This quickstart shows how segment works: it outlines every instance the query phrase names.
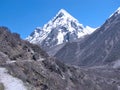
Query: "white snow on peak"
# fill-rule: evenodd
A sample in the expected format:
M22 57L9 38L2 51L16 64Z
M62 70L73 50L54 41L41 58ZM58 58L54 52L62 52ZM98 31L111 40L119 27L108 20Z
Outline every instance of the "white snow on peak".
M115 13L115 16L119 14L120 14L120 6L116 11L109 16L109 18L113 16Z
M118 14L120 14L120 6L117 10Z
M59 11L57 15L61 13L63 13L65 15L71 16L66 10L63 9L59 10Z
M86 26L84 30L85 30L86 33L90 34L96 30L98 28L92 28L88 26Z
M31 35L26 39L32 43L39 44L42 46L44 46L44 45L48 47L51 47L51 45L54 46L61 44L65 42L72 41L85 35L88 34L92 33L95 29L90 28L89 26L85 27L81 24L80 25L79 21L69 14L66 10L62 9L56 14L57 15L41 28L37 28L32 35Z
M5 90L27 90L27 87L25 87L23 82L19 79L14 77L9 74L8 73L7 69L5 68L0 67L0 82L3 83L3 84L5 88Z
M70 22L72 21L78 23L78 20L76 19L72 16L66 11L63 9L61 9L52 20L51 20L46 24L43 26L43 29L48 31L52 30L50 29L56 27L60 25L60 26L64 25L65 26L66 24L66 27L70 26ZM79 25L84 26L82 24Z
M62 9L60 10L59 11L57 15L56 16L60 15L59 14L63 14L63 16L68 17L75 20L78 20L76 19L67 12L66 10Z
M60 9L58 13L59 15L59 13L63 13L66 14L64 13L69 14L66 10L62 9Z

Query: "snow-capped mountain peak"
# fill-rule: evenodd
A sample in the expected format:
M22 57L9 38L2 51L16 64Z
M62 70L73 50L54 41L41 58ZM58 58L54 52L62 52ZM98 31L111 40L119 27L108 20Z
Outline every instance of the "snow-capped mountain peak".
M69 14L66 10L62 9L61 9L56 16L57 18L59 16L69 18L76 20L74 17Z
M66 11L63 9L61 9L52 20L51 20L46 24L44 25L43 29L47 29L48 31L52 29L50 28L53 28L59 26L69 27L69 29L67 30L71 31L74 29L70 29L71 25L71 22L75 22L75 23L80 25L81 27L82 29L83 27L83 25L81 24L79 24L78 20L76 19L72 16Z
M87 30L92 28L89 27L89 28L84 27L83 25L79 23L77 19L76 19L67 12L66 10L62 9L56 14L57 15L46 24L41 28L35 28L38 30L36 30L29 36L28 36L27 40L31 42L32 43L38 44L46 48L47 47L51 47L61 44L65 42L73 41L87 34L91 34L90 33L94 31L92 30Z

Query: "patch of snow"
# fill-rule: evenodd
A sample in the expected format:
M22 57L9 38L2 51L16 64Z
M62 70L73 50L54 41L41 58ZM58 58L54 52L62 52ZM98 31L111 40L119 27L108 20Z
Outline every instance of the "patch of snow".
M120 67L120 60L118 60L114 63L113 68L117 68Z
M120 6L117 10L117 13L120 14Z
M88 26L86 26L84 31L88 34L90 34L94 32L97 28L92 28Z
M120 6L116 11L109 16L109 18L112 17L115 13L120 14Z
M73 19L77 21L74 17L69 14L66 10L62 9L61 9L56 16L57 16L61 13L63 13L65 17L70 17L68 18Z
M80 38L84 36L85 35L87 34L84 32L78 32L78 38Z
M56 44L60 44L63 43L64 37L62 32L61 31L58 33L57 40L58 38L58 43Z
M26 88L21 80L12 76L9 74L8 73L7 69L5 68L1 68L0 66L0 82L3 83L3 84L5 88L5 90L27 90L27 88Z

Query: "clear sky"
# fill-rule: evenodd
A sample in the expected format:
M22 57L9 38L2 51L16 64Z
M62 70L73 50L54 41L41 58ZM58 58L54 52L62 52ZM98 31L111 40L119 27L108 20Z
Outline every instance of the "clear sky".
M119 7L120 7L120 0L0 0L0 26L7 26L12 32L16 32L20 34L22 38L24 38L28 36L37 26L41 27L56 15L57 12L62 8L66 10L67 11L81 23L85 26L87 25L95 28L96 27L97 27L104 23L107 18Z

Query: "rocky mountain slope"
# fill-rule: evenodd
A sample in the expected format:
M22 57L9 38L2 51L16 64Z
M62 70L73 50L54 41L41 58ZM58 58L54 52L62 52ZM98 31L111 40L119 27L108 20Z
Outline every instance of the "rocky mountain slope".
M14 60L21 60L21 59L25 60L27 59L36 60L41 58L41 56L43 56L47 57L47 55L41 48L36 45L30 44L29 42L22 40L21 39L19 35L20 34L13 33L12 35L8 28L4 27L0 27L0 51L7 55L9 59ZM40 54L44 53L43 54L43 55Z
M29 36L28 36L26 40L27 40L32 43L40 45L42 48L43 46L45 50L48 48L50 48L63 43L73 41L85 35L92 33L94 30L94 29L88 26L84 27L83 25L78 22L78 20L71 16L68 12L63 9L61 9L56 16L41 28L37 27L34 32L31 32L33 33Z
M81 68L74 66L66 65L58 60L54 58L48 56L39 46L31 44L30 43L20 39L19 35L8 31L8 28L4 27L0 27L0 89L3 90L29 90L119 90L120 88L120 74L119 69L105 68L88 68L90 69L85 68Z
M82 41L80 42L69 43L64 46L55 56L61 60L68 63L77 65L82 66L87 66L108 65L112 65L114 66L119 62L120 58L120 8L118 8L112 16L99 28L93 33L87 37ZM120 67L120 64L117 65Z

